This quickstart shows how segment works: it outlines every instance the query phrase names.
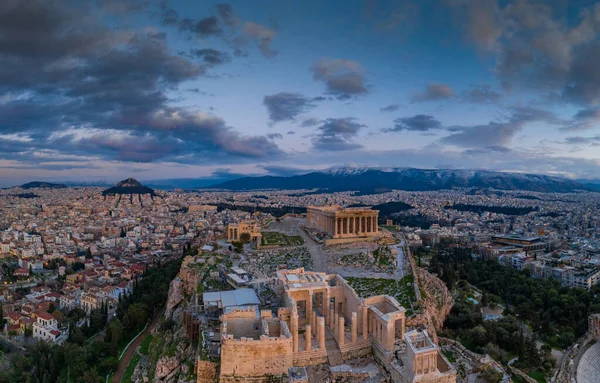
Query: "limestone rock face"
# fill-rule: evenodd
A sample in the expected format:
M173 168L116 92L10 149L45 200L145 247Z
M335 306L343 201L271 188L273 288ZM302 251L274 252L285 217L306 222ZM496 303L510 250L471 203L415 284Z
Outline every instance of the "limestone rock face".
M193 267L194 258L190 256L184 258L178 276L172 281L170 285L166 307L165 315L167 318L171 316L174 310L185 298L193 295L200 281L200 277L198 269Z
M180 270L179 276L183 284L184 293L189 296L196 292L197 287L200 281L200 276L199 269L194 267L194 258L190 256L184 258Z
M426 270L416 266L416 271L418 275L419 282L425 294L422 298L423 304L424 315L427 319L429 326L428 331L437 343L437 331L441 330L444 322L453 305L453 300L451 295L444 282L440 279L431 274Z
M174 308L182 302L184 298L183 283L179 277L176 277L172 282L171 280L165 312L165 317L168 318L172 315Z
M158 379L163 379L170 375L174 370L180 366L181 362L175 355L170 357L163 357L159 359L156 366L156 370L155 377Z

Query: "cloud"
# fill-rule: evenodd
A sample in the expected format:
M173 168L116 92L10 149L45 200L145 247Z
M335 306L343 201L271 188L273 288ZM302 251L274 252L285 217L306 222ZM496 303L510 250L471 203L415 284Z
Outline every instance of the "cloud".
M273 141L264 136L240 134L220 117L171 105L168 93L186 82L206 74L206 65L172 53L165 35L152 29L131 30L113 29L103 23L98 10L90 2L74 8L70 2L25 1L7 0L0 3L0 93L17 95L0 103L1 133L28 136L30 141L12 144L21 146L19 153L0 150L0 158L17 160L27 164L42 163L39 154L51 150L54 159L64 155L74 155L107 160L142 162L169 161L180 163L203 161L210 163L227 162L241 162L284 154ZM204 49L201 57L218 56L216 51Z
M216 5L218 15L225 24L231 27L235 26L238 22L237 18L234 13L231 5L222 3L223 4L217 4L217 7Z
M417 92L411 98L412 102L418 102L435 101L449 99L454 98L455 94L454 90L450 87L444 84L436 83L431 83L433 84L428 84L425 90Z
M595 135L597 136L589 137L580 137L582 136L567 137L564 142L564 144L573 145L586 145L599 146L600 144L600 135Z
M189 18L185 18L180 20L177 25L179 30L188 32L198 37L202 38L212 36L216 36L221 35L223 31L220 26L219 19L215 16L210 16L197 20Z
M511 113L505 121L491 121L487 124L468 126L454 126L447 128L452 134L439 140L440 143L466 148L505 147L511 143L515 135L520 132L526 124L534 122L542 122L559 125L563 122L551 112L537 108L531 107L512 107Z
M339 99L348 99L360 95L366 94L368 91L367 80L364 74L364 69L358 62L344 59L321 59L310 68L313 74L314 79L325 83L329 94L335 95Z
M557 92L564 101L586 106L594 105L600 103L600 76L596 69L600 64L600 45L598 38L600 31L600 4L579 7L578 14L571 15L564 2L521 1L499 2L492 0L445 0L447 4L458 18L457 24L464 26L465 35L468 40L474 42L482 52L493 55L495 62L494 74L506 89L516 87L548 93Z
M272 40L274 39L277 34L275 30L266 27L260 24L252 22L246 22L243 31L244 36L249 39L257 41L259 49L265 57L271 58L277 55L278 52L273 50L271 47Z
M381 130L384 132L393 132L410 131L427 132L433 130L442 129L442 125L440 121L436 120L433 116L420 114L410 117L398 118L394 120L395 124L393 128L388 128Z
M367 126L356 122L355 118L348 117L346 118L330 118L324 121L324 122L321 126L317 128L317 133L313 138L313 149L317 150L336 151L341 151L357 149L363 146L354 141L360 130Z
M381 112L393 112L398 110L400 106L397 104L391 104L387 106L380 109Z
M289 176L309 173L313 170L304 169L293 166L279 165L271 165L267 164L265 165L260 165L258 166L266 171L271 175L276 176Z
M277 139L282 139L283 137L284 136L280 133L271 133L266 135L267 138L272 140Z
M561 130L566 131L580 131L592 129L598 127L600 124L600 109L593 107L591 108L581 109L575 114L571 120L565 123Z
M202 49L197 49L192 51L191 55L202 60L206 64L212 66L223 64L231 60L230 55L224 52L215 49L206 48Z
M496 91L488 85L479 85L471 88L462 92L460 97L463 101L473 103L497 103L502 98L502 94Z
M276 94L263 97L263 104L266 106L271 122L275 123L288 120L289 121L294 121L297 116L306 112L313 108L315 105L312 100L296 93L281 92Z
M318 125L320 122L321 121L315 118L307 118L309 119L305 119L301 124L301 127L310 127Z

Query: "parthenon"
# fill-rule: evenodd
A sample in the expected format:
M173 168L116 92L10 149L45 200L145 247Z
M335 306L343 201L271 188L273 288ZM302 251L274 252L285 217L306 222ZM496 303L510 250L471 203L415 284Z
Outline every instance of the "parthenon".
M313 206L307 207L307 226L326 232L332 239L373 238L378 236L378 210L373 210L369 208L359 207L355 207L343 208L337 205L331 206Z

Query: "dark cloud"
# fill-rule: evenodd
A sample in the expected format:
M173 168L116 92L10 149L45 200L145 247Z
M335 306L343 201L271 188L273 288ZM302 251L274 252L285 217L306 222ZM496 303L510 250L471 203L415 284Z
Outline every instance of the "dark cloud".
M414 131L423 132L427 132L433 130L442 129L442 125L440 121L436 120L433 116L420 114L410 117L398 118L394 120L395 124L393 128L386 128L381 131L388 132Z
M74 155L114 160L144 162L166 160L177 162L224 162L281 155L279 148L267 137L241 135L219 117L170 105L167 93L186 81L195 79L205 74L206 66L172 53L165 35L150 29L131 31L110 28L102 24L92 3L6 0L0 3L0 94L17 95L0 104L0 134L17 134L30 139L17 141L23 150L18 153L20 161L40 161L35 154L45 150L55 151L54 158L59 154ZM7 158L5 150L1 150L1 158ZM204 51L204 56L216 52Z
M364 74L364 70L358 62L350 60L340 59L321 59L310 68L313 74L314 79L325 83L327 88L327 92L335 96L339 99L348 99L352 97L368 93L367 80Z
M199 37L203 37L214 36L220 35L223 31L220 26L219 19L215 16L211 16L197 20L186 18L180 20L177 25L180 30L188 32Z
M222 21L227 25L231 27L235 26L237 23L237 19L234 13L233 9L231 5L222 3L223 4L217 4L216 9L217 7L217 12Z
M598 38L600 31L600 4L590 2L588 6L582 5L578 14L573 14L567 2L522 1L500 2L493 0L445 0L459 18L459 24L464 26L467 38L472 41L484 52L495 56L496 66L493 71L504 87L508 89L516 87L531 89L546 93L555 92L561 95L562 100L586 106L597 104L600 100L600 76L597 69L600 64L600 45Z
M276 94L263 97L263 104L266 106L271 122L275 123L288 120L289 121L294 121L297 116L308 111L314 107L315 105L312 100L296 93L281 92Z
M264 26L260 24L252 22L246 22L246 23L243 29L243 33L244 37L253 41L256 41L261 52L265 57L271 58L277 55L278 52L272 49L271 44L277 33L276 31L270 28Z
M389 105L380 109L381 112L393 112L398 110L400 106L398 105L400 104L392 104L390 105Z
M600 126L600 109L593 107L591 108L583 109L577 112L569 122L568 120L560 130L567 131L580 131L592 129Z
M203 49L197 49L192 51L191 54L195 57L199 58L206 64L212 66L223 64L230 61L231 59L230 55L224 52L214 49L207 48Z
M260 167L266 171L271 175L276 176L289 176L309 173L311 170L304 169L292 166L278 165L260 165Z
M595 135L597 136L589 137L580 137L582 136L567 137L564 142L565 144L574 145L589 145L596 146L600 145L600 135Z
M476 86L461 93L461 99L466 102L477 103L497 103L502 98L502 94L496 91L488 85L479 85L481 86Z
M492 121L487 124L470 126L452 126L447 129L454 134L440 139L440 143L452 145L467 148L474 148L505 147L511 143L515 135L520 132L526 124L536 122L543 122L551 124L561 124L561 120L551 112L533 107L514 107L506 120L500 122Z
M450 87L444 84L436 83L431 83L433 84L428 84L425 90L417 92L411 98L412 102L417 102L436 101L454 98L455 94L454 90Z
M355 118L347 117L349 118L333 118L327 119L318 129L317 127L318 132L313 138L313 148L316 150L337 151L341 151L357 149L362 147L362 145L354 141L360 130L366 126L357 122Z
M283 137L284 136L280 133L271 133L266 135L267 138L272 140L277 139L282 139Z

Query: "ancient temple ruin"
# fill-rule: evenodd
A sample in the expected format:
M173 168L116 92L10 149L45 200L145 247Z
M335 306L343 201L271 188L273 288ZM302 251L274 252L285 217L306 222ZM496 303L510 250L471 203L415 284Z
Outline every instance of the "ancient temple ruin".
M289 368L328 363L331 367L342 364L347 360L371 354L386 376L394 382L410 383L414 382L447 383L456 382L456 373L426 331L411 330L405 333L405 309L392 297L384 295L361 299L343 278L337 275L306 271L300 268L293 270L282 270L277 273L276 289L285 305L279 308L276 316L269 310L260 311L255 308L241 308L228 311L221 316L221 382L237 382L245 379L253 381L287 375Z

